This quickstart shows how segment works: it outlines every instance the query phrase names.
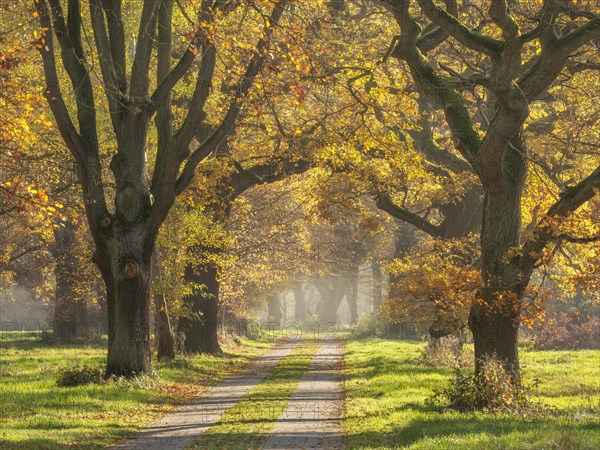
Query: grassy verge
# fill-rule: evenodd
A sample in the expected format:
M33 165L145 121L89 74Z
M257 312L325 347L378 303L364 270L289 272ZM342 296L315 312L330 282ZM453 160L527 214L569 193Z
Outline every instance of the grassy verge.
M240 370L251 360L271 347L275 341L247 341L223 343L225 354L221 357L202 355L189 358L181 358L168 363L154 363L158 381L149 383L131 381L63 388L56 387L57 373L64 368L80 364L103 365L106 356L105 345L53 345L40 341L38 336L24 337L22 333L4 333L0 342L0 448L21 449L100 448L131 432L143 427L156 417L182 401L198 395L208 386L228 375Z
M523 348L521 354L526 380L539 379L539 385L534 391L534 400L556 408L556 414L542 419L526 420L504 415L493 416L477 413L439 412L426 407L424 401L436 389L443 388L452 373L452 369L417 366L413 362L423 348L423 343L369 339L348 341L345 357L346 418L344 425L350 448L473 449L600 449L600 351L535 351Z
M272 371L239 402L221 418L219 422L204 433L195 441L193 448L200 449L229 448L260 448L260 444L268 437L268 433L280 418L291 396L296 390L300 380L306 371L319 345L315 342L301 344L292 353L281 360Z

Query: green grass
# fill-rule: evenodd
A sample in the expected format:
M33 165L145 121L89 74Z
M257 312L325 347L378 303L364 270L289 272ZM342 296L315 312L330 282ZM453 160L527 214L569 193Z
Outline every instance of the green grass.
M3 333L0 343L0 448L20 449L99 448L107 445L130 432L140 429L158 415L165 412L181 401L199 394L209 385L240 369L256 356L272 346L273 342L242 341L240 345L230 342L224 344L225 355L221 358L201 355L186 359L181 358L169 363L154 363L159 383L111 382L104 384L62 388L56 386L57 373L62 369L79 363L103 365L106 354L104 342L94 345L53 345L39 341L39 336L17 333Z
M200 449L229 448L260 448L260 444L267 438L269 432L281 417L284 410L292 395L296 390L300 380L306 371L318 347L318 343L309 341L301 344L288 355L280 361L272 371L239 402L230 410L225 413L219 422L204 433L195 441L193 448Z
M444 388L453 371L447 368L435 368L415 365L413 361L423 349L423 343L389 340L368 339L349 341L346 348L345 362L346 414L344 426L350 448L470 449L600 449L600 351L535 351L523 348L521 354L526 382L538 378L541 384L533 390L533 400L558 408L555 414L542 419L524 420L505 415L492 416L480 413L439 412L425 406L425 400L437 389Z

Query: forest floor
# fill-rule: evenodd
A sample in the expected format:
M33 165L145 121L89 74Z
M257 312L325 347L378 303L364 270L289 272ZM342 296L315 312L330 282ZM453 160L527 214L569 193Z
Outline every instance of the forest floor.
M305 338L300 341L246 341L226 344L226 354L222 357L199 356L156 365L157 381L122 381L60 389L55 384L59 368L76 362L101 365L105 354L101 346L62 346L45 344L35 340L0 339L0 449L103 448L109 446L131 449L172 448L391 448L437 449L600 449L600 351L535 351L526 347L521 348L525 380L539 380L531 395L550 413L532 417L457 412L432 407L425 402L435 391L444 387L452 375L452 368L422 366L415 361L425 346L423 342L371 339L356 340L330 336L322 339Z

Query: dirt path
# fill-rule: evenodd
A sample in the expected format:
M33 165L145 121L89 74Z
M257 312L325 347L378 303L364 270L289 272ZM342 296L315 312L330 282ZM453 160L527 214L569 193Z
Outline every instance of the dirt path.
M256 443L263 442L262 448L271 449L339 449L344 446L341 431L343 391L341 370L344 348L344 341L330 339L321 342L308 367L299 380L297 387L287 403L281 417L258 419L267 423L276 420L267 434L253 437ZM296 354L295 350L302 343L283 343L267 354L259 358L242 374L228 378L210 389L200 398L168 414L134 437L117 445L113 449L150 450L200 448L203 444L195 441L201 434L210 440L219 420L241 400L286 356ZM232 433L226 437L226 448L246 448L243 444L244 434ZM258 402L270 401L261 396ZM252 409L253 402L247 409Z
M343 446L341 429L343 390L341 379L341 366L343 358L343 341L329 340L322 343L320 348L313 358L308 370L301 380L297 389L291 398L282 416L273 429L263 448L268 449L339 449Z
M150 427L136 434L134 438L125 441L113 447L115 449L140 450L182 450L191 445L194 439L199 435L219 421L223 414L231 408L253 388L280 360L286 356L296 347L297 343L288 342L280 345L268 353L260 357L241 374L227 378L217 385L211 388L200 398L167 414Z

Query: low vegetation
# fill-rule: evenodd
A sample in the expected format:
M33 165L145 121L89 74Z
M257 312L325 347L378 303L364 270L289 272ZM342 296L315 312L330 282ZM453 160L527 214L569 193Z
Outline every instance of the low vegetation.
M542 323L535 327L531 332L533 343L536 349L567 349L600 348L600 318L596 315L587 315L569 314L562 312L550 313L548 318Z
M439 390L426 402L431 406L446 407L460 411L481 411L494 414L501 413L516 414L526 417L531 417L537 414L543 413L543 408L528 399L529 387L520 379L515 377L503 367L501 360L491 357L485 357L481 362L481 367L477 374L469 368L463 369L458 367L454 369L454 376L450 381L447 388Z
M274 341L224 341L225 354L221 357L201 355L187 358L181 357L169 363L156 362L154 376L128 380L116 379L102 381L98 369L106 358L105 342L91 345L55 344L44 342L39 334L5 333L0 340L0 405L0 448L23 449L96 448L111 444L119 438L146 425L154 418L181 402L198 395L209 385L242 368L253 358L271 346Z
M534 417L524 417L498 411L494 414L483 412L462 412L433 406L427 401L435 392L448 385L453 376L453 368L416 365L415 361L424 349L425 343L375 339L348 341L345 360L346 418L344 425L350 448L475 449L600 449L600 350L554 351L538 351L528 347L521 347L524 383L536 385L530 391L529 400L544 406L545 412Z

